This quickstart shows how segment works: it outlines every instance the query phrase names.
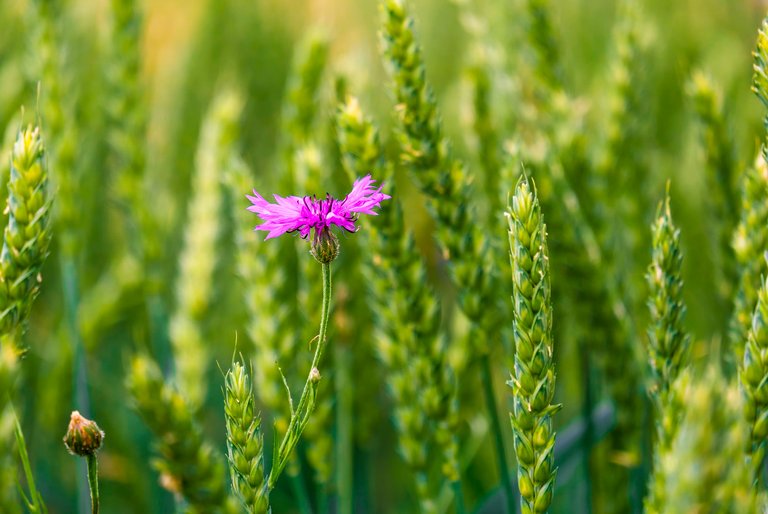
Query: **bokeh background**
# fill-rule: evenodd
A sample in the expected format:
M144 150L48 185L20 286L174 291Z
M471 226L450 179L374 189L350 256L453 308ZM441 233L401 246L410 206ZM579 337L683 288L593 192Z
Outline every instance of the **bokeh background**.
M240 149L260 191L270 191L279 185L281 120L291 62L302 41L312 34L327 38L330 48L318 102L318 132L332 133L336 79L340 76L379 126L389 147L393 148L394 100L378 47L379 11L375 0L184 0L140 1L141 104L147 115L146 172L153 189L145 204L162 223L163 300L172 308L197 142L204 113L218 87L235 83L245 100L240 122ZM75 512L82 484L75 459L66 454L61 441L71 409L87 411L106 430L106 444L100 455L104 512L171 512L173 503L152 467L152 436L136 413L125 390L125 372L129 358L147 336L140 293L129 290L108 317L92 323L86 300L100 304L100 299L89 295L125 253L124 210L114 198L115 171L110 167L106 138L111 25L110 2L99 0L63 0L54 4L57 46L62 50L66 75L63 89L77 126L76 163L82 174L78 188L79 228L85 235L78 250L81 301L78 322L85 345L85 375L74 375L76 356L65 324L56 235L26 340L30 349L14 394L39 486L52 514ZM718 333L727 320L715 293L717 235L708 222L708 191L700 132L686 88L694 69L705 71L722 91L723 108L740 165L753 162L762 136L762 108L750 92L751 58L756 30L768 7L764 2L721 0L644 0L640 7L644 52L640 76L642 143L636 150L647 164L644 191L659 199L669 178L677 221L682 230L688 326L695 342L694 358L702 360L720 344ZM471 168L479 168L473 125L470 70L479 63L496 69L491 115L502 132L512 130L521 108L517 87L527 71L512 64L526 51L522 1L480 0L476 1L410 0L430 79L435 89L444 125L457 153ZM617 2L605 0L557 0L550 10L568 88L582 110L586 136L604 121ZM0 161L6 178L9 149L20 123L34 120L41 77L33 2L25 0L0 0L0 127L5 127ZM233 221L224 208L213 301L203 328L212 353L207 401L199 416L207 435L224 452L219 363L229 363L238 334L247 322L234 265ZM371 437L358 444L355 474L363 484L360 512L415 512L411 478L397 452L386 386L355 404L378 412ZM479 506L499 489L488 425L482 420L482 401L477 378L463 380L465 487L468 504ZM582 391L577 348L558 347L558 398L565 406L556 423L563 428L579 416ZM422 199L403 172L397 182L424 255L436 267L430 224ZM571 502L583 493L580 472L563 473L555 505L556 512L573 512ZM510 404L504 365L497 367L496 388L502 419ZM290 488L279 487L274 496L275 512L292 512ZM370 300L362 284L348 292L352 302ZM440 291L445 275L435 268L431 277ZM87 398L77 395L77 381L85 379ZM506 238L503 226L489 237ZM512 462L510 430L506 444Z

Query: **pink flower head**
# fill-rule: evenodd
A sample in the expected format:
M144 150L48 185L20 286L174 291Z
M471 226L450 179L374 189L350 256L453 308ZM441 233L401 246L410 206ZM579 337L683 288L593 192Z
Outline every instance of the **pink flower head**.
M253 196L245 195L252 204L248 210L257 214L264 222L253 229L269 232L264 240L273 238L288 232L298 231L302 239L307 239L310 233L314 229L313 241L329 231L332 224L351 232L358 230L355 223L359 214L377 215L374 210L383 201L391 197L381 192L382 186L375 187L375 183L370 174L355 181L351 192L341 201L329 195L320 200L313 196L294 196L282 197L274 194L275 203L270 203L254 190Z

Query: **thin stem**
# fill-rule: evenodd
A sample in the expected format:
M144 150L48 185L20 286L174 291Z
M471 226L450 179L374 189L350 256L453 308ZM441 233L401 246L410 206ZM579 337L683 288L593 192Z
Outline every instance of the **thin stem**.
M505 513L510 514L515 513L515 497L508 465L507 462L502 429L500 423L496 407L495 397L493 389L490 356L487 352L481 359L481 372L485 398L493 432L496 451L503 489L506 497L506 506Z
M582 443L583 453L583 464L586 512L592 512L592 488L590 464L591 451L594 439L594 429L592 417L593 401L592 394L591 371L588 352L586 350L584 342L581 340L582 369L584 389L584 397L582 409L582 416L585 422L585 429Z
M314 408L318 381L318 367L321 361L327 342L327 331L330 308L331 292L332 292L330 263L322 263L323 293L320 328L317 340L315 352L308 376L297 407L291 418L289 425L279 447L277 459L268 481L268 487L271 491L288 461L289 457L296 446Z
M460 479L451 482L452 490L453 488L454 496L455 510L456 514L465 514L465 510L463 493Z
M352 389L350 378L351 353L347 349L337 345L335 353L336 361L336 396L337 400L336 411L337 418L336 435L336 481L338 505L337 514L353 514L353 456L352 423Z
M289 473L297 503L301 514L312 514L312 510L306 486L303 480L303 476L300 472L295 474Z
M370 494L370 477L371 471L370 460L368 451L355 445L354 453L355 457L354 459L355 463L354 467L358 472L353 484L354 488L354 512L366 512L370 510L369 502Z
M98 514L99 510L99 499L98 476L98 466L96 454L94 453L87 456L88 480L90 490L91 502L91 510L92 514Z
M317 491L317 508L318 514L329 514L330 510L330 495L328 489L328 483L324 483L322 484L318 484Z

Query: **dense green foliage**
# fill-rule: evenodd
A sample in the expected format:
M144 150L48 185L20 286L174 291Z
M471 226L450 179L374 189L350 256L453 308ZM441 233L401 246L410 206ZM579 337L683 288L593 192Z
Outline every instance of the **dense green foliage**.
M0 201L5 203L0 261L0 512L89 512L97 468L101 513L273 513L508 512L541 513L750 512L765 504L764 465L768 434L768 116L768 37L764 3L755 1L409 0L274 1L0 0ZM369 174L391 195L374 216L360 216L357 235L341 231L313 246L294 234L264 241L245 194L345 197L355 179ZM61 440L72 410L96 421L105 434L101 448L86 461L67 455Z

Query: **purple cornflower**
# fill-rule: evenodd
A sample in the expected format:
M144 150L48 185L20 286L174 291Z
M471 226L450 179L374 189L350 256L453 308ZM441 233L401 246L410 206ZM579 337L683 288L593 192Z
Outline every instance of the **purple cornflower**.
M338 245L330 231L331 224L355 233L358 214L377 215L374 209L391 196L381 193L382 186L376 187L370 174L355 181L351 191L343 200L339 200L328 194L325 199L318 200L315 196L292 196L284 197L274 194L275 203L270 203L254 190L252 196L246 195L252 204L248 210L257 214L264 222L254 228L268 232L265 240L279 236L285 233L298 231L302 239L307 239L313 229L312 245L314 249L325 240Z

